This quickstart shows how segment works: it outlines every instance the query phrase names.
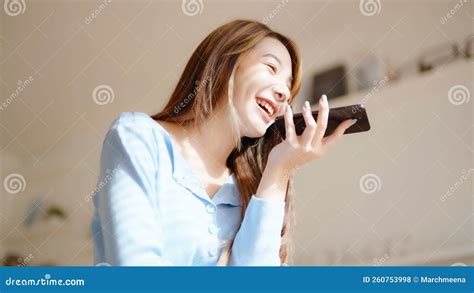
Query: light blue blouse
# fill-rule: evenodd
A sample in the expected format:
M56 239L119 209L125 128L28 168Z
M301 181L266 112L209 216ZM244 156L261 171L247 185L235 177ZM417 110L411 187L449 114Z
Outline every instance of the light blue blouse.
M104 263L112 265L133 266L215 266L222 250L229 241L235 237L229 265L246 266L281 266L279 257L285 202L260 199L253 194L239 230L242 203L234 175L229 176L226 182L211 199L185 160L178 152L177 146L170 135L164 128L145 113L135 112L123 112L113 123L106 135L102 148L100 173L93 200L96 209L91 226L94 244L94 264Z

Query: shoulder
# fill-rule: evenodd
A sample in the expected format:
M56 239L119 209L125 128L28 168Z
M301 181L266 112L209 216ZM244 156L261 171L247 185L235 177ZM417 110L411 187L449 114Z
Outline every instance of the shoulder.
M121 129L126 129L128 134L139 134L144 136L148 136L152 135L157 136L161 136L166 135L166 133L161 125L153 119L148 114L141 112L122 112L112 123L108 132L109 135L112 132L116 132Z
M168 139L167 134L163 127L157 122L151 118L148 114L141 112L123 112L115 119L113 121L106 135L105 140L110 142L123 144L124 145L145 145L151 148L156 149L157 146L161 144L167 144Z
M156 127L158 123L151 118L148 114L141 112L122 112L112 123L111 127L109 128L113 129L116 128L120 126L145 126L151 128Z

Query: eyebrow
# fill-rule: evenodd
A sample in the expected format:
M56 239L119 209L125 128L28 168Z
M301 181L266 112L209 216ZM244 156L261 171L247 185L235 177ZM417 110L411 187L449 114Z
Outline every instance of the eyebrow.
M271 53L267 53L262 56L264 57L271 57L275 59L279 64L279 65L283 67L281 60L276 56L273 54ZM290 89L291 87L291 83L292 85L293 78L290 76L287 80L290 84Z

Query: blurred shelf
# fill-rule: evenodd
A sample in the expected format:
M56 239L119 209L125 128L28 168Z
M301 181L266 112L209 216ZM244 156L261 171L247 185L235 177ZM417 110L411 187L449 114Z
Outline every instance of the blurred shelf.
M362 102L362 100L368 96L371 96L366 100L370 100L372 97L384 92L385 91L393 88L402 87L407 87L418 84L425 84L437 75L442 75L446 74L450 76L460 70L472 71L474 67L474 59L459 58L442 66L436 67L429 71L421 73L406 75L394 80L387 81L384 85L378 88L375 86L371 88L349 92L345 95L332 98L328 97L331 108L348 105L348 100L353 101ZM317 109L317 102L311 105L313 110Z

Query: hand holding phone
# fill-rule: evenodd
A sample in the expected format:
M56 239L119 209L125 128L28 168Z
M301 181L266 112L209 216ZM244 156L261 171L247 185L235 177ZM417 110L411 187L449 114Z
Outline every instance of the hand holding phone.
M328 124L324 136L331 135L340 123L348 119L357 119L357 122L346 130L344 134L363 132L370 130L370 126L365 107L361 104L356 104L343 107L329 109ZM301 135L306 127L305 121L302 113L293 114L293 119L295 127L295 131L297 135ZM282 138L285 139L285 125L284 116L276 117L275 124ZM318 110L312 111L312 115L317 122Z

